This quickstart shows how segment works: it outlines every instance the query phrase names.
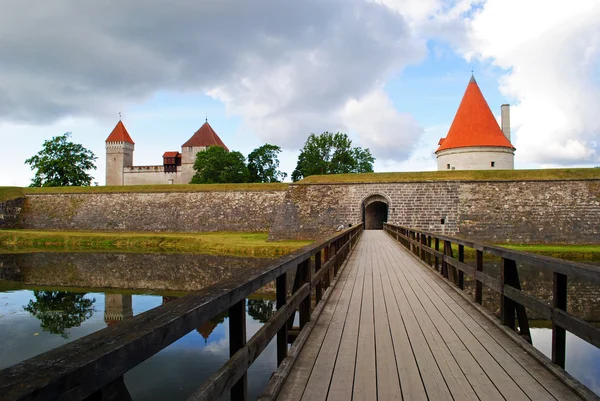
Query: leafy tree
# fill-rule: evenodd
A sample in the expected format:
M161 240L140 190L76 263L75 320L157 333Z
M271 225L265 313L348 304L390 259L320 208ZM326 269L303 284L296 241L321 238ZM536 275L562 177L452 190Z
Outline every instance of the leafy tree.
M69 334L68 329L79 326L93 315L95 299L90 299L84 298L85 293L74 293L58 291L33 291L36 301L30 300L28 304L24 309L40 320L42 329L53 334L58 334L67 339Z
M323 174L360 173L373 172L373 164L375 159L371 154L369 148L352 147L352 142L345 133L335 133L325 132L320 135L311 134L302 149L299 156L296 168L292 174L292 180L297 181L310 175Z
M248 155L248 168L250 176L249 181L252 182L281 182L287 177L287 173L279 171L279 165L278 154L282 151L279 146L268 144L266 144L254 150Z
M248 182L249 173L245 163L245 158L240 152L234 151L229 152L219 146L211 146L206 150L197 153L196 160L193 167L196 172L190 183L194 184L207 183L239 183Z
M89 186L93 178L87 171L96 169L94 162L97 158L94 153L78 144L67 141L72 133L68 132L62 135L54 137L50 140L44 141L42 150L32 157L26 160L25 163L30 165L32 170L37 170L30 186L32 187L77 186Z
M259 299L248 299L248 313L253 319L262 323L266 323L275 313L276 311L275 307L276 305L275 301L271 300Z

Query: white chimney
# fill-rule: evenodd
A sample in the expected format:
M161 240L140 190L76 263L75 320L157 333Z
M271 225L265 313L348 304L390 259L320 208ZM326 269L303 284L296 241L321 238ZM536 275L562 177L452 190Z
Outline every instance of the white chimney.
M509 141L509 143L511 139L510 126L510 111L509 109L510 105L508 104L503 104L501 107L501 128L505 136Z

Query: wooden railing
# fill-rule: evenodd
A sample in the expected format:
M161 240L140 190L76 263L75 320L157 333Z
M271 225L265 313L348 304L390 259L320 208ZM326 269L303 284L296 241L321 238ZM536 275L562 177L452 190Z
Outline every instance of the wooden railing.
M219 399L230 390L232 400L247 400L247 370L276 335L278 369L261 398L271 399L277 396L283 382L332 290L338 271L362 232L362 225L358 225L322 242L308 246L292 254L282 257L270 266L253 270L168 303L127 320L0 371L0 400L127 399L129 395L123 381L123 374L220 313L229 310L230 359L191 396L189 400L210 400ZM277 311L250 340L246 341L246 297L272 281L276 281ZM296 272L292 290L288 290L287 275ZM299 310L299 327L293 328L295 313ZM288 348L290 331L296 332L292 346ZM315 310L311 310L313 298L316 302Z
M518 333L531 343L531 338L526 308L537 313L541 318L552 321L552 361L564 369L565 363L566 330L595 346L600 348L600 329L567 312L567 283L569 279L577 279L600 285L600 268L580 263L487 245L475 242L385 223L384 230L414 254L462 290L464 289L464 274L468 275L475 281L474 301L482 305L483 285L500 295L500 319L502 324L516 331L518 322ZM553 272L553 295L551 304L521 290L517 263L526 264L530 266ZM486 254L501 258L500 280L484 272L484 258ZM464 256L465 247L474 249L476 254L475 267L465 263ZM458 258L454 257L452 244L458 247Z

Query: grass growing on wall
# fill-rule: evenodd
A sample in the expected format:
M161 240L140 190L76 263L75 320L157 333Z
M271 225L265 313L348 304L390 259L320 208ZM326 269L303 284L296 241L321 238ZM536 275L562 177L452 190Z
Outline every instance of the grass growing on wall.
M312 241L283 241L271 242L267 241L268 233L213 232L207 233L125 233L103 232L78 232L19 230L0 230L0 247L6 250L21 252L38 250L69 251L79 251L83 250L98 251L159 252L173 252L196 253L220 255L238 255L262 257L272 257L287 254L308 244Z
M373 173L321 175L309 176L298 182L298 184L324 184L347 183L390 182L440 181L470 180L479 181L509 181L513 180L522 181L532 180L536 181L545 180L567 180L600 179L600 168L575 168L571 169L548 169L526 170L486 170L474 171L464 170L446 171L412 172Z
M24 196L23 188L15 187L0 187L0 202L2 202L18 198Z
M210 191L214 192L225 191L283 191L287 189L290 184L284 183L244 183L240 184L208 184L148 185L114 186L62 187L29 187L20 189L26 194L60 194L83 193L153 193L176 192L203 192Z

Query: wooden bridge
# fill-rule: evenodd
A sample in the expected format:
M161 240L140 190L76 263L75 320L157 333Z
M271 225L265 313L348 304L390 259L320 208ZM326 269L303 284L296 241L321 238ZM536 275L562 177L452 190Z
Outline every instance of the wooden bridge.
M328 240L305 248L269 266L194 293L4 370L0 371L0 400L85 399L93 400L130 399L122 378L124 373L221 312L229 311L230 359L188 399L213 400L229 395L232 400L247 400L247 369L276 336L278 367L259 400L596 400L600 398L564 371L566 330L600 347L600 330L567 312L567 281L571 278L585 279L600 285L600 268L534 255L387 224L384 229L363 231L361 226L353 227ZM277 284L277 312L250 340L246 339L245 300L247 296L273 280ZM521 291L517 263L531 264L554 272L552 304ZM526 309L535 311L553 322L552 361L531 346ZM480 307L484 286L497 293L500 301L500 320ZM484 271L484 254L502 258L499 279ZM465 247L476 253L475 267L464 262ZM288 287L287 275L294 273L293 288ZM462 290L470 285L473 290L472 298Z

